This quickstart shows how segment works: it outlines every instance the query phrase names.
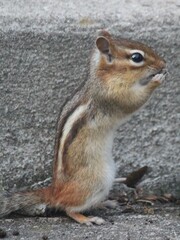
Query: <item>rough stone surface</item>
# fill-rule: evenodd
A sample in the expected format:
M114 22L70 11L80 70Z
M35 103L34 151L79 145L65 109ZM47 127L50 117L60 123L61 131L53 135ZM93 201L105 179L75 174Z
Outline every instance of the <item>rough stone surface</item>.
M125 176L129 172L147 164L151 169L141 184L148 192L161 193L171 193L180 198L180 150L179 145L180 141L179 134L180 125L179 92L180 87L179 74L180 63L179 59L179 48L180 30L179 26L180 6L178 1L159 0L155 1L119 1L115 0L107 1L93 1L74 0L70 1L50 0L39 1L13 0L0 0L0 57L1 61L0 68L0 121L0 189L7 189L16 188L49 182L51 177L55 128L60 107L68 96L72 95L87 78L88 74L88 61L95 37L97 29L107 28L115 35L142 41L154 47L167 61L170 74L165 83L156 91L146 107L134 115L131 120L122 126L116 134L114 149L114 155L119 167L118 176Z

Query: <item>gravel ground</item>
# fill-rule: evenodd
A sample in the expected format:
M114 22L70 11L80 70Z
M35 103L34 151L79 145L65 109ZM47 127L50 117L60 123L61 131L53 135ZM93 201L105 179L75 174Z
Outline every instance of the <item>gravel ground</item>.
M57 239L68 240L75 239L79 240L92 239L102 240L106 239L119 240L151 240L149 239L158 240L180 240L180 206L160 205L151 207L146 205L142 206L136 205L132 207L135 209L120 206L112 210L108 209L94 210L88 214L103 217L106 221L105 225L98 226L86 226L77 224L72 220L65 216L46 217L37 217L33 218L23 217L17 217L0 220L0 228L4 230L7 234L6 239L12 239L31 240L50 239L54 240ZM14 237L18 233L20 235Z

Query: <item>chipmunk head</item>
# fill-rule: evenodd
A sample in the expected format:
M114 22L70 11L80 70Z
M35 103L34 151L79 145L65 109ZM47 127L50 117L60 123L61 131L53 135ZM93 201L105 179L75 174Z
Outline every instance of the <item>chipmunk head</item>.
M159 86L166 72L165 69L166 65L164 60L160 57L149 47L141 43L124 39L114 39L107 31L102 31L99 35L96 41L96 49L92 58L91 66L96 66L92 68L95 73L95 76L101 86L101 93L108 98L116 103L127 112L133 112L144 104L150 96L154 89Z

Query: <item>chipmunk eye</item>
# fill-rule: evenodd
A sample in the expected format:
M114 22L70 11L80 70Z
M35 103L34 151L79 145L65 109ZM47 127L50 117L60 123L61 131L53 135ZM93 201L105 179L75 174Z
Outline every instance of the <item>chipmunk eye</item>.
M135 52L137 53L133 53L131 56L131 60L136 63L141 63L144 59L143 55L141 53Z

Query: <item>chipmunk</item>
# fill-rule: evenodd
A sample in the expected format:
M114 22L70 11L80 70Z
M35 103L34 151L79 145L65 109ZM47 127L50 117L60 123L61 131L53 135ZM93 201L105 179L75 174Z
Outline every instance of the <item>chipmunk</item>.
M90 62L90 75L88 80L81 89L64 107L58 122L57 135L55 143L54 166L52 184L45 188L23 192L18 192L7 195L0 195L0 218L19 209L42 203L65 211L67 215L79 223L83 223L88 225L93 223L98 224L104 223L104 219L97 217L88 217L80 213L102 202L108 194L114 182L116 169L112 156L113 135L116 130L130 115L143 106L150 97L154 90L160 85L166 74L166 62L160 57L149 47L139 42L123 39L117 39L111 36L109 32L105 31L101 31L96 39L95 46Z

